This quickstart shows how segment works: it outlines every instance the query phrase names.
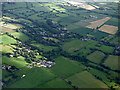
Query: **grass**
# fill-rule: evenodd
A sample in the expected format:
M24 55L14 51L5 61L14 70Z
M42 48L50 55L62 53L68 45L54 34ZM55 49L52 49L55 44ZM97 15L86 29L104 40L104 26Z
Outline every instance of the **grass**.
M38 86L37 88L73 88L71 86L61 79L60 78L56 78L56 79L50 81L44 84Z
M95 40L84 41L77 39L75 39L69 42L66 42L62 47L64 48L62 49L68 52L68 53L72 53L76 50L78 50L86 47L91 48L92 48L99 42L93 41Z
M11 73L6 70L2 70L2 77L3 79L7 77L8 75L9 77Z
M0 51L2 51L4 53L13 53L12 49L13 50L10 46L0 44L0 48L1 46L2 48Z
M101 52L97 51L96 51L91 54L87 56L87 59L95 63L100 63L101 61L105 56L105 54Z
M109 67L114 70L119 70L118 66L119 66L118 62L119 56L109 55L108 57L103 64L108 67Z
M1 36L0 37L1 39L2 37L2 39L1 43L6 44L13 44L17 42L16 40L7 35L3 35Z
M15 32L16 31L8 28L2 27L2 29L1 33L6 33L6 32L10 33L10 34Z
M44 69L38 68L33 68L27 71L29 72L24 75L27 75L23 78L21 78L15 82L8 86L8 88L22 88L20 87L25 88L36 88L41 84L49 81L54 79L55 77L55 75L49 72Z
M28 63L24 60L25 58L21 56L22 57L18 58L13 57L9 58L5 56L3 56L2 59L2 63L5 63L9 65L14 66L17 68L22 68L28 65Z
M78 72L80 72L85 69L82 67L82 64L81 66L74 62L73 62L67 58L63 57L59 57L55 59L56 65L55 65L51 68L50 69L51 72L60 77L67 77Z
M30 38L28 36L21 32L17 32L10 34L24 42L28 40Z
M75 86L79 88L108 88L107 85L106 85L102 82L99 80L98 80L92 75L88 72L87 71L83 71L85 72L78 73L68 78L67 77L67 81L71 81L73 86Z
M37 48L46 52L49 51L51 51L57 47L49 46L48 46L38 43L36 43L31 46L33 46L37 47Z
M91 74L96 76L97 77L98 77L110 87L114 85L115 84L114 81L110 82L110 79L108 79L108 74L107 74L103 72L93 68L89 68L89 70L88 70ZM117 75L119 74L115 75L112 71L112 76L109 76L110 78L114 77L113 78L119 77Z
M86 56L85 57L92 52L89 48L83 48L81 49L77 52L72 53L72 55L78 55L82 57L82 56Z
M100 47L96 47L96 49L100 50L106 53L113 53L115 48L110 46L103 45Z

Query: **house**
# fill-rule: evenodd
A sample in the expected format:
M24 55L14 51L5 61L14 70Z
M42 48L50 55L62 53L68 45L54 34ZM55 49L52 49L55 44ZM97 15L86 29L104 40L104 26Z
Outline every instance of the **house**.
M13 57L15 55L9 55L9 57Z

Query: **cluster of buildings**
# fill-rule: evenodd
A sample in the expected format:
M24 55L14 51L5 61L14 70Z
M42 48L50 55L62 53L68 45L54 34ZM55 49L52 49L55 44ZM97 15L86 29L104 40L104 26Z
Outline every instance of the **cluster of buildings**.
M41 67L45 67L50 68L57 63L53 62L54 61L48 61L44 60L42 61L36 62L32 62L32 66L30 64L28 67L28 68L32 68L33 67L31 66Z
M11 67L9 64L8 66L2 65L2 69L5 70L7 69L8 71Z

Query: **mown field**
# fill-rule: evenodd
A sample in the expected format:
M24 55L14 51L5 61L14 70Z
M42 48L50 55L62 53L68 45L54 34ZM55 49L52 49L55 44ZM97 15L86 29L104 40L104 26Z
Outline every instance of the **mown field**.
M105 54L101 52L97 51L94 52L87 56L87 59L95 63L100 63L101 61L105 56Z
M75 86L79 88L108 88L107 85L106 85L102 82L99 80L98 80L92 75L88 72L87 71L83 71L83 72L78 73L72 76L67 78L66 80L69 81L71 81L73 86Z
M108 57L103 64L108 67L114 70L119 70L119 56L109 55Z

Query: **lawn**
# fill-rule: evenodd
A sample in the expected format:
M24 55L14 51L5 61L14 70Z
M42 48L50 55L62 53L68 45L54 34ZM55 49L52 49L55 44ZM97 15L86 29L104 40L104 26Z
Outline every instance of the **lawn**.
M0 37L1 39L2 37L2 39L1 43L6 44L13 44L17 42L16 40L7 35L3 35L1 36Z
M97 51L96 51L91 54L87 56L87 59L95 63L100 63L101 61L105 56L105 54L101 52Z
M67 58L60 56L62 57L59 57L55 59L54 59L56 63L56 65L55 65L51 68L50 69L51 72L60 77L67 77L72 75L73 74L77 73L78 72L82 72L80 71L84 70L84 69L81 64L81 66L77 63L71 61L73 60L70 60Z
M83 72L78 73L66 79L67 81L71 81L73 86L75 86L79 88L108 88L107 85L104 84L104 83L97 79L92 75L88 72L87 71L83 71Z
M25 88L37 88L40 84L45 83L54 79L55 77L55 75L49 72L44 69L40 68L33 68L27 71L29 72L24 75L27 75L23 78L18 79L17 81L8 86L8 88L22 88L20 87Z
M17 68L22 68L28 65L28 64L25 60L25 58L21 56L22 57L17 58L13 57L9 58L5 56L3 56L2 59L2 63L5 63L9 65L14 66Z
M25 41L26 41L30 38L28 36L21 32L17 32L10 34L24 42Z
M44 84L38 86L37 88L73 88L71 86L61 79L60 78L56 78L56 79L50 81Z
M103 64L108 67L109 67L114 70L119 70L119 66L118 68L119 64L118 65L119 60L118 62L120 56L109 55L108 57Z

